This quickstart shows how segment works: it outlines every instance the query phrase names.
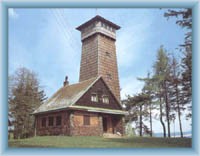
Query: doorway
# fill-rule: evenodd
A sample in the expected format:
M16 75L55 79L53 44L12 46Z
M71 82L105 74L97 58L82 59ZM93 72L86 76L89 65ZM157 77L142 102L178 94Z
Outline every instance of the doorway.
M107 124L107 117L103 117L103 132L106 133L108 129Z

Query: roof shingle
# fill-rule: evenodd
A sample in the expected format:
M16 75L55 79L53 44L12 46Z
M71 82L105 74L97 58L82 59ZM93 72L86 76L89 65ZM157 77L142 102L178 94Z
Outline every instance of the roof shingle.
M37 109L32 113L35 114L49 111L66 108L69 106L73 105L90 87L92 84L96 82L99 78L95 77L88 80L84 81L74 84L65 86L61 88L49 99Z

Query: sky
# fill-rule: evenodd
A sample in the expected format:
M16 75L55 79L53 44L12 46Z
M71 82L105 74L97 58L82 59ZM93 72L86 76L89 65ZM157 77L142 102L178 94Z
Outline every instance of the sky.
M79 75L81 54L81 35L79 31L75 29L77 27L97 15L97 14L115 23L121 27L117 32L116 48L121 94L122 99L126 98L126 95L132 95L138 93L144 84L136 79L139 77L146 77L148 72L152 72L152 67L155 60L157 51L162 44L168 52L172 53L177 57L181 56L177 49L179 44L183 43L185 30L176 25L176 18L171 18L168 20L164 16L164 12L168 9L140 9L136 8L128 9L97 9L93 8L89 9L42 9L28 8L24 9L18 8L17 9L9 8L9 30L8 34L9 40L9 50L8 54L9 58L9 74L13 74L16 69L20 67L25 67L32 70L37 73L41 85L48 97L49 97L61 87L62 87L65 76L68 75L70 84L77 83L79 79ZM184 131L190 131L191 127L188 121L184 120ZM161 127L158 123L154 131L159 132L161 131Z

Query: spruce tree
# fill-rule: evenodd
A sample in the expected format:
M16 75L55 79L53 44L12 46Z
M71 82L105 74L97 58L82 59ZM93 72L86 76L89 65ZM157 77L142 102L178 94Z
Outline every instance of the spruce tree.
M176 10L172 9L168 10L164 15L166 18L175 17L177 18L176 23L177 24L181 27L185 29L186 29L184 43L180 44L180 51L183 52L182 64L181 65L183 70L182 73L182 80L181 78L183 96L183 103L188 105L188 109L189 113L187 114L187 118L191 118L192 114L191 109L192 111L192 9L188 8L184 9L180 9Z
M167 55L166 50L165 51L162 45L158 50L157 55L157 59L153 67L154 69L154 73L153 77L157 83L159 100L160 100L160 121L163 127L164 135L165 138L165 125L163 121L163 99L165 106L164 104L166 118L167 124L168 133L168 137L170 137L170 106L171 108L169 101L168 86L169 86L168 82L169 78L169 59Z
M9 111L12 115L14 122L13 121L14 127L14 137L15 139L28 137L33 136L34 129L34 118L31 114L36 108L42 104L46 97L44 93L40 88L38 79L35 73L26 68L19 68L19 70L18 68L13 76L12 74L12 81L9 82L9 84L12 84L10 89L11 93L8 95L12 95L9 98Z

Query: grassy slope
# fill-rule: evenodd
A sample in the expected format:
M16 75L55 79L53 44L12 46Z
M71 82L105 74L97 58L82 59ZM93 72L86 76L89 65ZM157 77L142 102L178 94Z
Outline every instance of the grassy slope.
M171 139L165 138L167 139L161 138L146 138L148 137L142 138L138 137L130 138L123 138L107 139L100 137L92 137L94 136L86 137L78 137L58 136L44 136L42 137L35 137L27 139L11 140L9 140L9 147L67 147L88 148L110 148L127 147L131 148L144 147L191 147L191 139L187 138L169 138Z

